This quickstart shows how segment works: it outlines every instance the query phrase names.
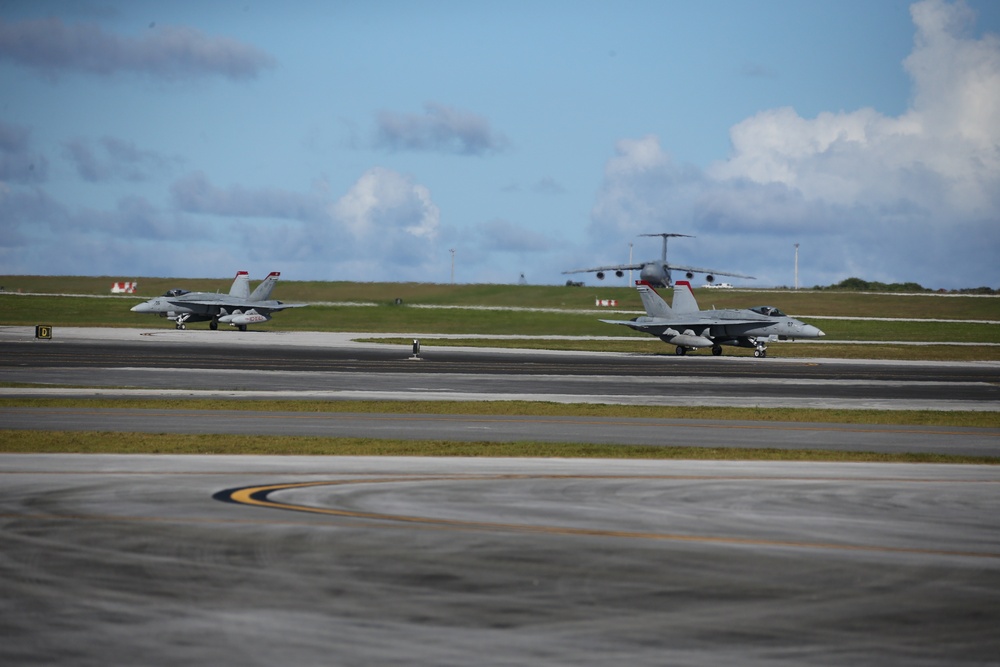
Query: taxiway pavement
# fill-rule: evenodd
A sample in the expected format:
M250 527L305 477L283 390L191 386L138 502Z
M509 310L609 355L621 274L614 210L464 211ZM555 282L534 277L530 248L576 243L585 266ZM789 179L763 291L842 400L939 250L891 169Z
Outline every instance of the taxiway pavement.
M1000 646L1000 470L995 466L666 461L2 454L0 458L0 637L0 664L175 664L644 665L995 665ZM255 332L143 332L79 333L57 331L55 341L35 341L9 329L0 330L0 381L36 385L4 388L0 395L118 395L330 398L561 395L567 400L650 401L770 400L863 401L909 409L935 401L945 409L997 410L997 365L833 364L822 360L658 358L433 350L420 362L382 346ZM466 439L555 437L562 432L679 444L761 441L833 448L882 439L886 447L996 449L997 433L978 429L886 429L825 424L712 423L665 420L581 420L430 416L408 423L394 416L221 411L195 427L210 432L348 432L429 434L439 429ZM153 428L162 431L204 418L195 411L41 409L44 413L4 407L0 419L7 428ZM79 388L37 387L50 382Z
M1000 468L989 466L313 457L128 456L14 455L0 455L0 522L4 543L0 565L0 660L1 664L185 664L632 665L996 665L1000 639Z

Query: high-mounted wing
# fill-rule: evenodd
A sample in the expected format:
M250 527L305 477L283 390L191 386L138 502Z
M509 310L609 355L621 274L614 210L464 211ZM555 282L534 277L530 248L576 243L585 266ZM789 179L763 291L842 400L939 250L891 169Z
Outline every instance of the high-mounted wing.
M643 264L639 263L637 264L619 265L598 267L563 271L562 274L567 274L587 272L625 271L634 270L642 270Z
M735 273L702 268L671 264L666 264L668 269L694 273L701 273L713 275L719 275L749 279L755 279L755 277L747 275Z

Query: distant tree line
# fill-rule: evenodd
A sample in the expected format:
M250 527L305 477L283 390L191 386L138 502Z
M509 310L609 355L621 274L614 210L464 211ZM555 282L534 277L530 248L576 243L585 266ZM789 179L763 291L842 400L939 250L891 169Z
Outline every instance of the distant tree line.
M912 282L887 284L875 281L867 281L856 277L852 277L830 286L815 286L814 290L861 291L882 292L929 293L933 292L944 293L971 294L981 294L992 295L1000 293L998 290L984 286L973 288L965 288L953 290L933 290Z

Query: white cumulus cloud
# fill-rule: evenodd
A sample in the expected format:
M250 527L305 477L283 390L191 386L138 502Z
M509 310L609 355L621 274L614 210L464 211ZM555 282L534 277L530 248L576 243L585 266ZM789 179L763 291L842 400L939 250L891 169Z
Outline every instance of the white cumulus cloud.
M436 237L440 224L440 211L433 202L428 189L389 169L378 167L367 171L355 184L352 189L329 208L333 219L348 229L358 239L373 239L391 232L402 232L404 242L408 243L414 239L432 239Z
M613 232L680 231L714 239L700 246L713 254L682 258L692 262L731 262L733 270L753 273L775 284L789 284L788 273L774 269L794 241L813 246L817 284L827 284L852 275L893 282L917 281L930 286L1000 286L1000 40L995 35L973 36L973 14L961 3L927 0L912 5L911 12L916 31L913 51L902 65L912 79L913 96L909 108L899 116L888 116L869 108L843 112L826 112L804 119L791 107L764 110L730 128L731 155L704 170L676 165L654 136L619 142L615 156L607 163L604 186L593 214L595 242L606 242Z

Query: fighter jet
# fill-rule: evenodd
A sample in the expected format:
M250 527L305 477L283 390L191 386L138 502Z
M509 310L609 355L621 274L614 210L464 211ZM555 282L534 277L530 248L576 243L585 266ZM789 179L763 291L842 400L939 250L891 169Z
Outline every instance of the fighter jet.
M668 238L675 237L691 237L690 235L671 233L641 234L640 236L663 237L661 259L638 263L563 271L563 274L594 272L599 280L603 280L607 271L614 271L616 276L620 278L624 276L625 271L640 270L640 280L645 282L655 287L668 287L672 286L671 269L683 271L688 279L692 279L695 273L701 273L706 274L706 281L712 283L717 275L753 279L755 278L751 276L708 269L672 264L667 263L667 248Z
M268 299L279 277L280 272L271 272L251 294L249 287L249 274L245 271L238 271L228 295L206 292L193 292L181 289L171 289L161 296L132 307L131 312L156 314L174 321L177 329L184 330L187 322L209 321L210 330L216 330L219 323L227 323L245 332L247 325L271 320L271 313L308 304L290 304Z
M754 357L765 358L768 340L784 340L821 337L826 334L818 328L786 315L776 308L769 306L760 306L748 309L701 310L700 311L688 281L676 281L672 309L645 281L637 281L636 285L647 314L628 321L600 320L607 323L627 326L635 330L658 337L666 343L676 345L676 355L684 355L690 349L711 348L714 356L722 355L722 344L754 349Z

